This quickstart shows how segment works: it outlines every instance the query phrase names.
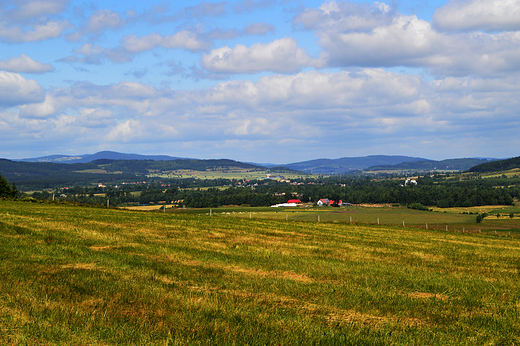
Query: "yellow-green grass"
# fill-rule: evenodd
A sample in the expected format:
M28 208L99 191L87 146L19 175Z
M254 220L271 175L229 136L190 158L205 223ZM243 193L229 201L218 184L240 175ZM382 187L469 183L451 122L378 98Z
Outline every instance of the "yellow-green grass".
M376 205L372 206L353 206L336 208L332 207L292 207L288 208L222 207L211 209L211 215L226 217L236 217L250 219L266 219L295 221L347 223L388 225L411 226L432 229L466 232L482 232L507 231L520 232L520 207L514 206L488 206L465 208L432 208L434 211L423 211L415 210L404 207L395 207ZM167 212L202 214L210 215L210 207L203 209L166 209ZM476 224L477 213L486 213L490 214L483 222ZM516 213L513 219L509 217L510 212ZM159 205L147 210L159 209ZM496 212L501 214L500 218L495 217ZM144 207L137 207L133 210L137 210Z
M230 218L202 215L133 212L124 210L78 207L62 204L46 204L0 201L0 343L14 345L59 344L90 345L301 345L512 345L520 342L520 242L514 237L443 232L403 227Z
M513 169L497 173L496 172L486 173L482 173L481 176L483 178L499 178L503 176L504 175L509 178L512 177L520 175L520 169L518 168L514 168L516 169Z

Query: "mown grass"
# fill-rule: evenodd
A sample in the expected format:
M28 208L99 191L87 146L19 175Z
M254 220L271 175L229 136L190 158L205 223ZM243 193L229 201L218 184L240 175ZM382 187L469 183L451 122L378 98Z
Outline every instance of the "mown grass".
M518 238L482 234L452 233L405 227L230 218L218 216L138 212L110 209L0 201L0 343L17 345L50 344L248 345L500 345L510 345L520 343L520 244Z

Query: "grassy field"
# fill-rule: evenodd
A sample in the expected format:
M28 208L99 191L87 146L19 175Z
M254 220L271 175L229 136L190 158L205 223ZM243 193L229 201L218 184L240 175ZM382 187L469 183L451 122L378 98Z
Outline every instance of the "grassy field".
M520 343L520 240L505 233L498 234L446 232L394 226L307 222L213 216L202 214L147 213L124 210L80 207L70 205L0 201L0 343L14 345L59 344L90 345L385 345L511 345Z
M322 222L389 225L396 226L410 226L434 230L443 230L463 232L511 232L520 235L520 206L489 206L457 208L432 208L431 212L415 210L404 207L395 207L380 205L352 206L336 208L330 207L298 207L292 208L250 207L228 207L189 209L171 209L173 205L167 205L165 211L169 213L184 214L200 214L227 217L234 217L250 219L264 219L293 221ZM160 211L163 206L143 206L127 207L126 209L138 211ZM476 223L476 215L488 212L488 216L482 223ZM513 218L508 217L510 213L516 214ZM499 218L495 217L498 212Z

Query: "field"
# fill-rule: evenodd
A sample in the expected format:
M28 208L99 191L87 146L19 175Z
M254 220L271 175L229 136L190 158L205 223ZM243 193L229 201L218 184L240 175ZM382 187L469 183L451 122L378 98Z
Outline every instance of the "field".
M367 345L511 345L520 343L520 242L516 234L463 233L384 225L228 217L233 214L159 213L53 204L0 201L0 343L14 345L59 344L90 345L134 344L139 345ZM468 216L454 213L417 212L417 221L424 215Z
M405 226L409 226L433 230L443 230L463 232L493 233L505 231L520 235L520 206L488 206L460 208L432 208L430 212L415 210L400 206L395 207L386 205L359 205L336 208L332 207L297 207L283 208L261 207L228 207L189 209L172 209L172 205L166 205L166 212L181 214L199 214L241 218L317 222L350 223L356 224ZM163 211L162 206L156 205L154 206L144 206L126 207L126 209L138 211ZM476 223L476 215L488 212L489 216L480 223ZM510 213L514 213L514 217L510 218ZM501 217L496 217L497 212Z
M186 178L209 179L255 180L266 179L267 175L270 174L274 176L283 176L287 179L293 179L300 178L303 176L310 178L315 178L319 175L306 174L282 173L271 173L267 170L257 171L242 169L235 169L237 170L215 171L210 170L206 171L186 170L179 170L167 172L151 173L146 176L150 177L163 178L165 179L170 178Z

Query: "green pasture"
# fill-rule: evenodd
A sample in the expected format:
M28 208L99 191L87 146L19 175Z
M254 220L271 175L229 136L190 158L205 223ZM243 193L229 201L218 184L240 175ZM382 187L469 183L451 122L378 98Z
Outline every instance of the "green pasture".
M466 232L501 232L506 230L520 233L520 206L488 206L465 208L434 208L430 211L423 211L415 210L404 207L374 206L348 206L346 207L297 207L283 208L261 207L230 207L187 209L168 209L164 211L182 214L196 214L211 215L217 217L233 217L249 219L263 219L293 221L365 224L371 224L401 226L410 226L431 229ZM476 215L488 212L489 216L483 222L476 224ZM510 213L516 214L513 218L508 217ZM501 216L499 218L495 217L498 212ZM161 210L157 206L157 211Z
M398 226L321 222L288 221L264 218L244 218L188 213L156 213L56 204L0 201L0 343L7 345L514 345L520 343L520 240L506 233L497 234L448 232ZM418 223L421 215L444 215L438 212L413 212Z

